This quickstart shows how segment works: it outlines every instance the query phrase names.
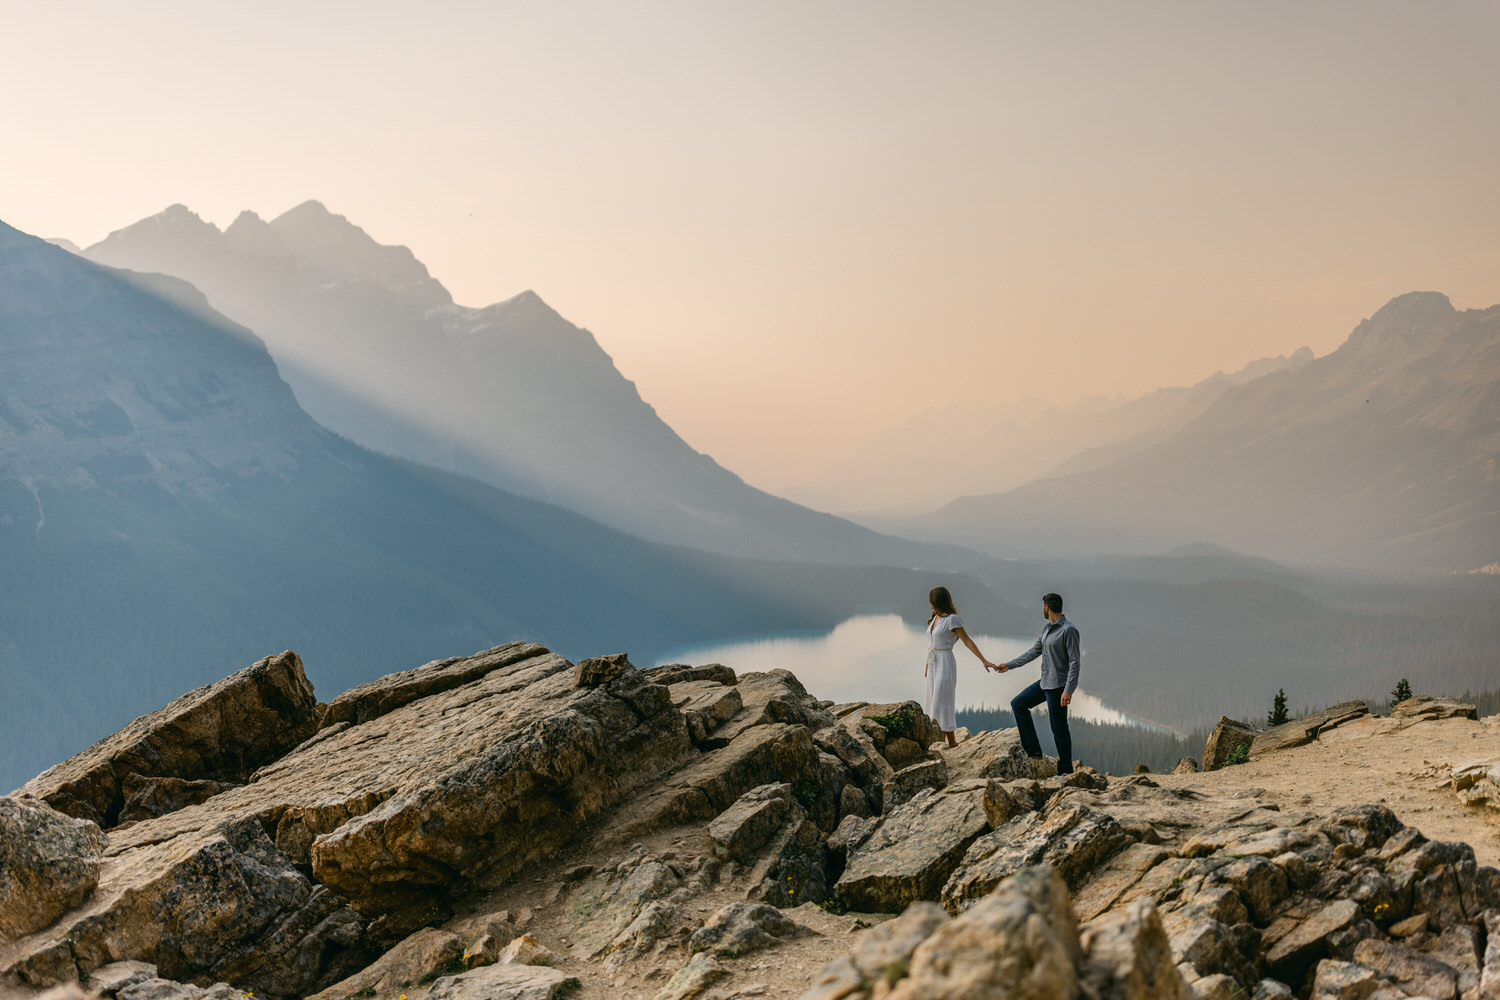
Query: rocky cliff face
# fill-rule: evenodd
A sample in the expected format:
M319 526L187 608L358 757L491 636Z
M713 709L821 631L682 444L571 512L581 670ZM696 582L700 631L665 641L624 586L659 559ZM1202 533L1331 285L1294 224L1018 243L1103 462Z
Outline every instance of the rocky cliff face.
M1494 997L1500 988L1500 870L1479 865L1468 844L1430 842L1384 805L1288 812L1259 792L1222 794L1079 769L1060 779L1049 762L1026 759L1012 730L968 736L956 750L930 750L938 733L916 706L819 703L787 672L739 675L721 665L637 670L620 654L573 664L535 644L517 643L387 676L317 704L295 653L272 657L171 703L0 801L0 991L130 999L243 996L548 998L571 991L594 997L645 989L662 1000L800 993L808 1000L1014 996L1042 998ZM1489 777L1471 767L1453 775L1461 795ZM1414 703L1396 726L1416 726L1431 703Z

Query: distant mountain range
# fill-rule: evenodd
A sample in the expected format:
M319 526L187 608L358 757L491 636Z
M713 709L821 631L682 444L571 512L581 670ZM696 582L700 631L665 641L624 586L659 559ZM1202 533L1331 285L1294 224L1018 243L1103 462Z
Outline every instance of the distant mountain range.
M921 550L753 488L681 439L624 379L590 333L566 321L532 291L484 308L460 307L406 247L380 245L349 221L311 200L268 222L247 210L222 232L179 204L121 230L83 252L93 261L139 272L159 272L185 280L204 293L210 306L261 336L304 409L323 426L374 450L479 479L508 491L557 504L645 538L735 555L839 562L915 564Z
M1040 478L1092 468L1136 454L1187 426L1230 388L1274 372L1299 369L1314 359L1306 346L1290 355L1258 360L1231 374L1218 372L1190 387L1163 387L1139 398L1115 401L1093 396L1061 407L1032 399L997 405L967 402L923 413L895 427L875 433L851 456L813 479L782 491L789 498L821 509L850 514L922 514L961 496L1001 492Z
M1072 556L1102 551L1150 552L1187 542L1210 541L1246 553L1302 565L1412 567L1465 572L1500 560L1500 306L1459 312L1438 292L1413 292L1393 300L1356 328L1340 349L1297 368L1267 375L1225 391L1203 413L1162 441L1099 467L1045 478L1002 494L962 498L920 518L868 522L915 537L960 542L996 552Z
M976 582L929 572L731 558L639 539L568 511L447 473L376 454L326 430L301 410L258 337L214 312L201 294L178 279L112 270L0 224L0 688L0 788L8 788L176 693L287 647L299 650L319 688L337 690L444 653L463 654L509 639L535 639L572 658L623 649L646 663L665 649L711 638L833 625L865 606L898 604L915 618L933 581L951 579L995 620L1007 610ZM442 296L411 262L395 254L345 258L402 290L381 292L381 300Z

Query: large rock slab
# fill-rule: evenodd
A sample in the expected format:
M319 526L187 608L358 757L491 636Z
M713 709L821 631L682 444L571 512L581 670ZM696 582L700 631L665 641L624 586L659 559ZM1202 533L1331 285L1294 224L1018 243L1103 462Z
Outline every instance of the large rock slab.
M455 976L438 978L427 993L425 1000L549 1000L566 994L568 982L575 982L559 970L546 967L509 964L500 964L480 968Z
M1064 802L1041 813L1027 813L973 842L942 890L941 903L954 913L987 895L1005 879L1026 868L1042 864L1052 867L1069 885L1078 885L1108 858L1135 842L1111 815L1077 802Z
M464 943L456 934L430 927L419 930L402 941L369 966L312 996L307 1000L343 1000L352 995L381 1000L399 997L404 993L403 987L435 978L434 974L444 971L461 962L464 954Z
M970 782L939 791L925 790L883 817L873 833L850 853L846 869L834 888L838 899L849 909L876 912L899 912L914 901L934 899L970 844L989 828L983 805L984 783Z
M710 917L703 927L692 934L687 947L691 953L707 952L719 958L732 958L742 956L812 932L792 920L774 907L763 904L736 902L727 905Z
M0 797L0 941L17 938L44 928L66 912L82 904L97 885L105 838L95 823L62 814L40 800L26 796L14 795Z
M1452 718L1477 719L1476 706L1453 699L1418 696L1397 703L1390 709L1390 717L1394 719L1421 721Z
M1222 768L1237 751L1243 751L1246 755L1259 731L1254 727L1222 715L1205 744L1202 762L1202 771L1210 771Z
M701 744L723 724L733 718L743 707L741 695L738 688L711 680L689 680L668 685L672 702L685 717L694 746Z
M1193 992L1177 967L1163 923L1152 900L1142 898L1120 911L1085 925L1081 933L1081 944L1084 954L1081 979L1088 995L1103 1000L1192 1000Z
M1356 700L1336 705L1315 714L1290 721L1282 725L1268 729L1254 736L1249 753L1252 758L1263 754L1305 745L1319 738L1322 733L1329 732L1344 724L1368 715L1369 709L1365 702Z
M794 817L800 821L804 812L793 796L792 786L786 782L759 786L744 794L708 825L708 833L714 842L716 855L744 863L752 860Z
M731 740L752 727L777 723L803 725L814 731L833 725L835 720L789 671L779 669L767 672L752 672L740 676L735 686L742 702L741 710L714 735L721 741Z
M994 778L1002 781L1025 780L1041 776L1036 774L1033 763L1022 748L1018 730L1010 728L977 733L954 748L946 748L942 751L953 781L981 778Z
M224 980L268 996L305 996L365 965L364 919L337 893L308 879L274 846L257 820L234 820L119 855L105 854L98 888L81 908L71 911L50 927L0 950L0 977L39 986L74 978L124 958L152 963L166 980Z
M937 904L926 902L911 904L900 916L879 924L859 935L849 953L826 966L800 1000L840 1000L855 994L868 994L879 984L882 988L902 978L908 971L913 953L935 931L949 921L949 915Z
M820 785L822 776L818 752L809 730L801 725L776 723L751 727L740 732L726 746L705 753L657 785L621 811L614 819L614 836L623 840L670 826L712 819L752 788L765 784L786 782L795 787L804 782Z
M914 951L909 975L894 985L889 1000L971 1000L978 997L1005 997L1020 1000L1046 1000L1075 997L1078 990L1078 972L1081 956L1078 930L1065 884L1049 867L1025 869L1008 880L989 897L934 932Z
M369 721L421 698L453 689L478 679L497 669L549 654L544 647L529 642L511 642L472 656L441 659L410 670L390 674L342 692L326 706L320 721L321 728L341 723L359 724Z
M90 820L105 828L114 826L126 802L125 785L131 775L240 783L246 781L257 768L281 756L312 735L317 726L317 702L298 655L291 651L261 660L224 679L181 696L162 709L136 719L127 726L28 782L20 791L43 800L63 813Z

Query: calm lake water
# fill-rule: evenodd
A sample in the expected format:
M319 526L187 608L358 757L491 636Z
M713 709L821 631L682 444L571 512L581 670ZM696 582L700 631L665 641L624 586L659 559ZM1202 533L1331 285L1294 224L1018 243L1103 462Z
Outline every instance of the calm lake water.
M786 633L695 645L674 650L662 657L657 663L724 663L739 673L785 668L795 674L813 696L839 702L862 701L881 703L909 700L923 701L925 693L924 666L928 647L925 628L906 624L897 614L852 617L830 631ZM961 645L954 650L959 664L957 699L958 707L1006 707L1012 698L1040 676L1039 660L1006 674L986 673L970 651ZM1140 725L1139 721L1105 704L1080 685L1070 707L1070 716L1102 723ZM992 663L1007 660L1028 649L1036 638L975 635L974 640Z

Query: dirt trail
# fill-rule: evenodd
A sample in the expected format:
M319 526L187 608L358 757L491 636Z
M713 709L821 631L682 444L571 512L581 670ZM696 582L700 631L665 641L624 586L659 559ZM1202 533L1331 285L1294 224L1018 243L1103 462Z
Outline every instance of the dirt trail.
M1258 757L1245 764L1201 774L1152 776L1165 787L1188 787L1223 792L1262 788L1264 798L1290 810L1321 812L1352 805L1384 803L1404 822L1432 840L1461 841L1472 844L1480 865L1500 866L1500 827L1494 814L1464 807L1450 789L1438 787L1455 765L1500 755L1500 715L1479 721L1452 719L1419 722L1403 729L1389 719L1371 718L1339 727L1312 744Z

